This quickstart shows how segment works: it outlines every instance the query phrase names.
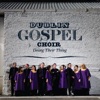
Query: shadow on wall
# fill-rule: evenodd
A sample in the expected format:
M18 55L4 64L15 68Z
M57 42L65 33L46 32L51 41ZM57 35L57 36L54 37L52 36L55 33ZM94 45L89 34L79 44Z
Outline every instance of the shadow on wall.
M92 76L91 79L91 87L90 94L93 95L100 95L100 79L94 76ZM100 72L99 71L99 73L100 73ZM98 74L98 73L97 72L97 74Z

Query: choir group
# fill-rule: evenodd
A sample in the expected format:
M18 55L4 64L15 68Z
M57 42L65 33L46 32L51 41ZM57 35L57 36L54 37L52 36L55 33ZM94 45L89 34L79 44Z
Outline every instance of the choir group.
M81 66L76 65L74 66L74 70L72 70L72 64L70 63L67 64L67 66L63 65L60 66L60 69L57 69L56 66L57 66L55 62L53 65L49 65L46 67L45 68L45 63L43 62L40 64L38 69L37 70L35 65L30 66L32 67L30 68L29 69L29 64L26 64L24 70L23 67L22 67L17 68L16 65L15 61L10 69L9 76L10 81L11 79L11 93L12 97L15 93L16 96L35 96L39 95L40 96L49 95L53 96L58 95L66 96L64 95L74 95L78 96L85 95L89 95L89 91L91 87L90 83L90 79L91 75L89 69L85 67L87 66L85 64L79 65Z

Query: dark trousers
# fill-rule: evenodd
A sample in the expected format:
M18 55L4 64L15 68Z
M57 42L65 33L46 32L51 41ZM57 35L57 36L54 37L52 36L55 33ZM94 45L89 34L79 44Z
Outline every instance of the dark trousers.
M40 78L38 84L39 82L39 85L38 94L42 96L46 94L46 79L44 79Z
M25 96L30 96L30 82L28 78L25 82Z
M60 88L59 91L59 95L64 96L68 95L67 94L67 90L64 88Z
M81 91L81 95L86 96L90 95L89 94L89 89L87 88L82 88Z
M52 85L53 89L53 95L59 95L59 89L58 84L59 84L58 80L53 80L53 87Z
M14 88L15 82L13 77L11 80L11 94L13 97L14 93Z
M19 91L15 91L15 96L24 96L24 91L18 90Z
M81 90L75 90L73 91L75 96L81 96Z
M47 96L52 96L53 94L52 95L52 90L48 91L46 93Z
M72 91L73 93L73 80L68 79L68 92L70 96Z
M30 95L33 96L37 96L37 89L33 90L32 89Z

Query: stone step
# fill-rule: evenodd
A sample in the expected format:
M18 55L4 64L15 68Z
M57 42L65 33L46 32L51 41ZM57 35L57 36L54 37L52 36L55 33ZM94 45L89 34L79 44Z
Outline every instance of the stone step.
M14 97L8 96L2 96L1 95L0 100L100 100L100 96L33 96L35 97L31 96L32 97L28 96L19 97L13 96Z

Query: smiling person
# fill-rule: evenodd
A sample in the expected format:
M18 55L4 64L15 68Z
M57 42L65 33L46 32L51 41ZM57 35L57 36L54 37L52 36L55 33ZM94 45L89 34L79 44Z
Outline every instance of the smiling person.
M36 96L37 95L38 83L37 75L36 66L34 65L32 65L32 70L30 72L29 77L31 85L31 96Z
M89 91L91 87L90 80L91 75L89 69L85 66L87 65L83 64L79 67L81 67L81 71L82 79L81 85L82 89L82 95L89 95Z
M24 85L25 81L25 77L23 71L22 72L22 67L20 67L19 66L18 71L15 76L14 81L15 79L15 95L18 96L23 96L24 94L24 89L25 89Z
M60 91L60 95L65 96L63 95L67 95L67 81L66 74L65 65L61 65L60 68L60 76L59 85Z
M77 64L76 66L75 64L74 69L74 74L75 72L74 81L74 86L73 87L74 91L74 95L78 96L81 95L81 80L82 82L81 77L81 72Z

